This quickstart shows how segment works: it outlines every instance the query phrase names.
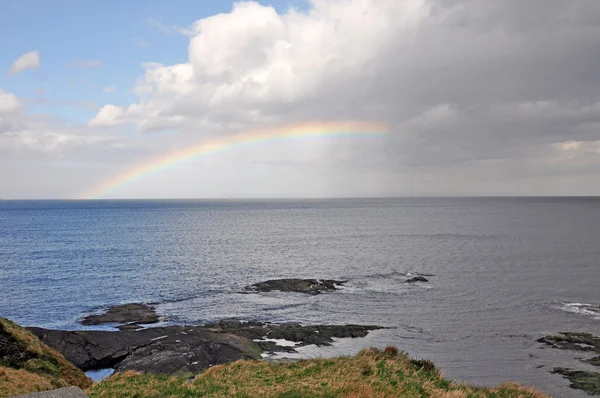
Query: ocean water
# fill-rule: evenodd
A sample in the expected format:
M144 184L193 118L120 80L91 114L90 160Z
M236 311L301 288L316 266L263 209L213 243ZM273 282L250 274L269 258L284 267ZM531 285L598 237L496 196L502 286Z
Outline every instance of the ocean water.
M128 302L155 302L166 323L192 324L228 318L256 319L275 322L330 323L366 323L395 327L372 333L364 339L342 339L329 348L302 348L301 356L322 356L354 353L364 347L393 344L415 356L434 360L450 379L485 385L514 381L538 388L557 397L585 397L585 393L569 389L567 380L548 372L554 366L591 368L575 359L579 354L542 348L534 341L543 334L566 331L600 332L600 198L407 198L403 199L372 199L277 201L0 201L0 315L27 326L78 329L77 319L104 306ZM268 279L286 277L348 279L341 291L313 296L280 293L242 294L243 286ZM407 284L403 281L416 273L431 274L429 283Z

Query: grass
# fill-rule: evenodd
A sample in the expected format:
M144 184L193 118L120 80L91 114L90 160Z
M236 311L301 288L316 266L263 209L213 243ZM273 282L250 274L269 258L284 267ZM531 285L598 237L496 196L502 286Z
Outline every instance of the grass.
M398 397L473 398L485 397L494 398L541 398L546 396L539 392L513 384L506 384L491 388L472 387L464 384L458 384L444 378L432 362L425 360L413 360L393 347L388 347L383 351L372 349L364 350L354 357L303 360L295 363L274 364L261 361L239 361L226 365L215 366L194 378L189 375L173 376L137 373L130 371L114 375L103 381L92 386L87 392L91 398L148 397L236 397L241 398L262 397L266 398L335 397L357 398Z
M16 395L75 385L85 389L91 386L92 382L84 373L69 362L59 353L45 345L35 336L25 329L6 319L0 317L0 348L2 355L0 359L0 398Z

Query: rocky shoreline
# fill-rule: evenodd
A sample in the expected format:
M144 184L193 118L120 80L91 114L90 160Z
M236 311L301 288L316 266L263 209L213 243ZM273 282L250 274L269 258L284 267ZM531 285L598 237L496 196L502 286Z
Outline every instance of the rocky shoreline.
M293 352L295 348L311 344L320 345L332 344L334 338L344 338L365 337L371 330L383 329L379 326L367 325L317 325L305 326L297 324L273 324L258 322L245 322L228 320L199 326L171 326L150 328L134 331L73 331L53 330L34 327L27 328L44 343L58 351L73 364L84 371L114 367L117 371L132 370L157 373L168 373L187 372L198 373L214 365L226 363L241 359L260 359L263 353L280 351ZM277 339L295 343L293 347L278 344Z
M266 353L285 352L295 352L296 348L313 344L318 346L332 344L334 338L350 338L365 337L370 331L385 328L377 325L303 325L296 323L277 324L253 321L228 320L192 326L171 325L160 327L143 327L161 321L154 304L128 303L106 308L103 313L87 315L79 321L82 325L110 325L120 330L111 331L95 330L54 330L35 327L26 328L44 343L56 350L77 367L85 371L112 368L118 371L132 370L146 372L171 374L184 372L199 373L212 366L242 359L261 359ZM334 290L345 281L308 279L282 279L268 281L249 286L245 289L259 292L278 291L314 294Z

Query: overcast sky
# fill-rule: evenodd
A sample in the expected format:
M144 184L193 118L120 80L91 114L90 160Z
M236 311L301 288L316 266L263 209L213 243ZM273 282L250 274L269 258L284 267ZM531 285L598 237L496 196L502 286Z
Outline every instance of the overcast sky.
M0 198L82 198L117 176L164 155L223 136L298 124L354 121L386 124L389 132L382 136L327 136L234 147L142 176L106 194L106 198L198 198L477 195L600 195L600 1L596 0L332 0L241 2L158 1L136 2L110 1L85 2L33 0L0 1Z

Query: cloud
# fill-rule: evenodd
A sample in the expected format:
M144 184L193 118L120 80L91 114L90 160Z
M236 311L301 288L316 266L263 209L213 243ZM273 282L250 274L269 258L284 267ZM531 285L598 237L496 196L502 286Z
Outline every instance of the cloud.
M120 119L123 115L124 111L120 107L112 105L105 105L100 109L95 117L89 121L88 126L112 126L120 124Z
M5 92L0 87L0 115L4 115L11 114L15 113L19 111L23 108L23 104L18 97L11 93Z
M345 148L377 172L400 178L404 175L431 174L438 182L451 174L464 176L466 186L470 176L488 175L490 181L509 180L519 173L533 177L558 157L553 145L570 141L595 142L600 124L600 79L595 69L600 60L600 9L594 1L567 2L551 1L494 4L479 0L312 0L307 12L291 8L283 13L254 2L237 2L231 11L195 21L188 49L188 62L169 65L148 62L133 91L140 100L127 106L106 105L89 124L111 126L134 123L142 132L179 131L195 134L204 131L233 131L311 120L365 119L386 122L392 129L384 153L365 153L365 148ZM585 161L590 169L597 168L596 159L588 156Z
M163 33L170 34L179 34L185 36L190 36L194 33L192 29L182 27L178 25L173 25L169 26L151 17L147 18L147 24L151 30L156 30Z
M9 75L15 75L27 69L34 69L39 68L41 63L40 59L40 55L38 51L31 51L21 56L15 60L13 64L9 70Z
M297 193L300 186L317 195L354 194L493 194L600 193L600 160L597 152L600 127L600 75L596 72L600 59L600 8L595 0L566 1L491 2L483 0L310 0L305 10L291 8L282 12L255 2L237 2L229 12L200 19L189 28L167 25L150 18L149 29L168 34L189 35L189 45L181 48L183 63L146 62L132 90L134 102L104 104L85 126L77 125L80 134L111 137L111 161L159 154L221 135L285 124L353 119L382 122L390 126L390 133L380 141L316 140L282 149L266 146L219 157L210 173L218 181L228 173L230 185L205 181L204 186L232 187L218 191L223 194L255 193L260 196ZM89 157L98 152L90 142L62 126L50 130L71 137L68 142ZM34 122L13 112L11 129ZM117 132L127 131L132 126L144 134L118 136ZM131 149L122 156L116 154L118 144ZM164 177L164 187L174 187L169 178ZM45 130L35 127L36 138ZM148 183L148 191L161 185ZM62 143L56 148L76 148ZM195 175L191 169L181 179Z
M82 101L68 101L45 99L24 100L13 94L0 89L0 159L7 160L12 158L23 159L24 156L42 154L57 156L68 156L72 160L76 160L82 155L96 157L105 145L114 145L123 144L123 140L119 138L118 132L96 129L92 131L80 125L68 122L58 117L41 114L31 114L27 112L27 105L35 104L77 106L95 110L99 108L90 102Z
M98 67L103 63L99 60L88 60L80 59L71 62L67 65L70 67L91 68L96 68Z
M116 91L117 89L117 87L115 86L108 86L103 89L104 92L111 93Z

